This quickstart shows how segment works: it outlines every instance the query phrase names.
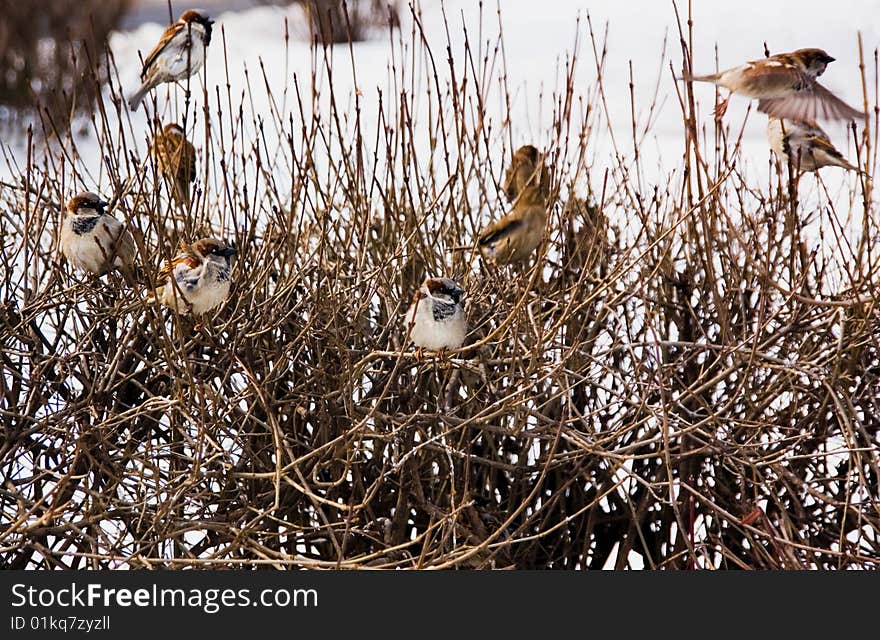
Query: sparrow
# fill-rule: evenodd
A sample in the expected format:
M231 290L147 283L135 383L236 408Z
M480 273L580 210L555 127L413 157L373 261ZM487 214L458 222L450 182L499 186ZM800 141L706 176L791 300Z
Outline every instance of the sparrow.
M129 104L132 111L136 111L144 97L150 90L163 83L172 82L188 78L197 72L203 65L207 48L211 40L213 20L196 10L186 10L176 22L167 28L154 48L145 59L141 74L142 85L130 99Z
M151 152L155 160L158 171L170 184L172 197L177 204L185 206L189 203L190 193L190 183L196 179L195 151L194 146L186 138L184 130L177 123L170 123L165 126L162 131L156 135L151 146Z
M231 257L237 253L236 249L220 240L212 238L202 238L189 245L183 243L177 256L160 271L157 280L163 284L155 290L148 299L159 302L183 315L189 314L202 315L220 306L229 296L231 277Z
M800 171L814 171L826 166L837 166L849 170L858 171L858 168L849 163L833 145L825 132L815 122L798 122L770 117L768 121L767 136L770 147L779 158L783 158L790 164Z
M512 210L499 220L491 224L480 233L477 244L484 257L498 265L526 261L541 242L548 217L547 210L549 195L549 177L544 166L543 159L535 148L529 145L518 149L507 172L504 188L505 194L513 202Z
M434 351L459 348L463 343L467 332L467 321L462 298L464 291L457 282L447 278L427 278L418 290L413 301L406 314L406 323L410 330L410 338L417 347Z
M135 251L135 244L131 234L124 224L105 211L107 203L94 193L82 192L71 199L66 206L66 213L62 222L60 233L60 249L64 256L75 268L95 274L101 275L113 269L120 269L124 272L132 273Z
M543 165L540 152L533 145L524 145L515 151L511 164L506 170L503 190L509 202L513 202L518 194L528 185L539 185L544 193L549 194L549 187L550 179L548 169ZM536 167L541 163L540 178L537 174Z
M685 77L686 81L710 82L744 96L758 100L758 110L771 117L812 122L822 119L852 120L865 117L863 113L846 104L817 82L817 77L823 74L828 64L835 60L822 49L814 48L804 48L788 53L784 53L757 60L710 75ZM716 117L720 118L726 110L729 95L716 109Z

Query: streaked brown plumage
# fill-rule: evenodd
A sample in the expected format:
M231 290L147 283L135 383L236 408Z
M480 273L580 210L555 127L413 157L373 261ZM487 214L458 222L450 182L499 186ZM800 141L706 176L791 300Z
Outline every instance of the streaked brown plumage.
M133 267L135 252L135 244L131 234L124 224L105 211L107 203L94 193L82 191L68 202L60 233L60 248L63 254L74 267L94 274L101 275L113 269L120 269L128 276L133 275Z
M801 171L814 171L826 166L837 166L849 170L858 171L858 168L849 163L833 145L824 130L815 123L799 122L770 118L768 122L768 142L775 153Z
M823 74L828 64L835 60L823 50L815 48L805 48L754 61L713 74L686 78L693 81L710 82L728 89L732 93L759 100L757 109L772 117L813 122L822 119L849 120L864 118L864 114L848 105L817 82L817 77ZM724 100L717 108L717 117L723 115L728 101Z
M154 138L151 149L158 171L170 185L170 191L175 202L182 206L188 206L190 197L190 184L196 179L196 167L195 150L191 142L186 139L185 133L181 127L175 123L170 123Z
M539 186L543 193L549 194L550 188L550 180L549 171L542 161L542 157L538 149L531 145L524 145L515 152L510 165L506 170L503 188L505 195L512 204L520 192L528 185ZM540 174L535 170L540 163Z
M211 40L213 20L195 10L186 10L176 22L167 28L156 45L144 61L141 76L142 84L129 101L130 110L136 111L142 100L150 90L163 83L185 79L196 73L203 65L207 48Z
M478 243L481 252L485 258L500 265L526 261L541 242L547 220L550 180L542 155L532 145L526 145L517 150L507 171L504 186L505 195L513 202L512 210L501 219L491 224L481 232Z
M174 259L159 271L157 281L162 283L149 298L177 311L182 314L202 315L220 306L229 295L231 279L231 257L237 253L237 249L216 238L201 238L190 245L183 243Z

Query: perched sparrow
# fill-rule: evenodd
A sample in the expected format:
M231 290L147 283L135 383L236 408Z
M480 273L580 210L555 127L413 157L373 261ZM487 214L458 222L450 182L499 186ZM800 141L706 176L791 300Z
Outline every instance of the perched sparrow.
M834 59L821 49L805 48L789 53L779 54L709 75L684 78L693 81L710 82L747 97L759 99L758 110L772 117L814 122L820 119L851 120L864 117L863 113L849 106L816 81ZM729 96L717 107L716 114L720 119L726 109Z
M221 241L213 238L203 238L190 245L183 244L179 253L158 275L158 280L164 284L153 293L152 298L184 315L191 312L194 316L209 312L223 303L229 295L231 274L230 257L238 251Z
M515 152L511 164L506 171L503 188L505 194L510 202L514 202L518 194L528 185L538 185L544 194L549 194L550 186L550 177L539 151L533 145L524 145ZM539 178L537 170L539 164L541 169Z
M534 147L524 146L517 150L507 174L504 187L506 195L513 201L512 211L482 231L478 240L478 245L485 258L499 264L515 263L527 260L540 243L542 239L547 220L547 208L549 196L549 177L543 163L543 159Z
M406 315L407 326L411 325L410 338L417 347L432 350L454 349L460 347L464 341L467 330L467 322L464 307L461 301L463 290L457 283L447 278L427 278L419 289Z
M72 198L67 204L67 211L61 226L60 237L60 247L63 254L74 267L89 272L100 275L116 268L131 273L135 252L135 246L133 238L125 225L104 210L107 204L94 193L83 192Z
M167 28L157 44L145 60L141 74L142 85L129 101L129 105L132 111L136 111L144 97L150 90L163 83L185 79L196 73L203 65L207 48L211 40L213 20L195 10L186 10L176 22Z
M777 156L784 159L794 167L802 171L815 171L824 166L836 166L851 170L859 171L856 167L849 163L833 145L825 132L815 123L790 121L771 117L768 121L767 135L770 146Z
M178 124L172 123L165 126L162 132L156 135L151 146L151 152L155 159L157 168L161 175L170 183L172 196L176 203L185 206L189 203L190 193L190 183L196 179L195 150L193 146L186 138L184 130Z

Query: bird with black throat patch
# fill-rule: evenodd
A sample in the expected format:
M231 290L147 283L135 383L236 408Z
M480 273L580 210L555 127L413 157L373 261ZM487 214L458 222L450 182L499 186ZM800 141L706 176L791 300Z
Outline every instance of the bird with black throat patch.
M106 211L108 204L93 192L81 192L72 198L67 204L60 231L59 245L62 253L71 265L80 270L98 275L102 275L117 268L128 276L133 276L135 245L132 235L124 223L118 220Z
M793 167L796 171L811 172L827 166L834 166L858 172L858 168L847 161L834 146L825 131L815 123L769 118L767 131L768 143L775 154Z
M189 205L191 191L190 186L196 177L196 165L195 148L187 138L185 132L181 126L175 123L169 123L154 137L150 150L156 163L156 169L169 185L172 198L178 205L185 207Z
M504 186L505 195L512 203L512 211L488 226L480 233L477 244L484 258L496 264L508 264L522 262L528 259L541 242L547 221L550 190L550 178L541 153L533 145L524 145L517 150L507 171Z
M465 309L462 300L464 292L458 283L448 278L427 278L419 288L412 303L405 316L410 339L418 348L419 355L425 349L432 351L444 351L448 349L457 349L463 344L467 333L467 322Z
M175 257L158 273L157 282L162 283L148 298L176 311L182 315L200 316L212 311L222 305L229 296L231 281L231 257L237 253L236 248L216 238L204 237L190 244L183 243Z
M684 81L708 82L725 88L731 93L758 100L758 110L771 117L788 119L803 122L814 122L818 120L854 120L864 118L864 113L850 106L818 82L817 78L825 72L827 65L836 60L820 48L805 48L771 56L712 74L699 76L684 76ZM730 95L716 107L716 118L720 119L725 113Z
M182 13L178 20L167 28L156 45L144 61L141 73L141 87L130 97L129 106L132 111L136 111L143 99L149 91L163 83L174 82L186 79L198 72L204 64L207 48L211 41L213 20L200 11L191 9Z

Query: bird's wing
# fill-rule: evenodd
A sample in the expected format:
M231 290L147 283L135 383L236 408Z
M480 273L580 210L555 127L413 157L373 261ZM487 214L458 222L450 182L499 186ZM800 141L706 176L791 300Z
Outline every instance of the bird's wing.
M133 262L136 251L136 247L133 236L131 234L128 229L123 227L117 235L117 242L116 253L124 265L129 265Z
M163 283L169 280L175 272L178 266L185 265L190 269L196 269L200 263L198 258L189 254L177 255L171 262L166 263L164 267L159 272L157 278L158 282ZM180 278L175 275L175 279L180 283Z
M798 121L837 120L854 120L864 118L864 113L848 105L817 82L813 82L803 89L782 97L763 98L759 100L758 110L767 114L772 117L785 118Z
M483 231L480 236L478 242L479 246L484 246L494 244L511 235L524 225L524 221L520 218L512 218L508 216L492 224Z
M788 94L801 88L808 86L814 82L795 65L776 59L768 59L760 61L751 62L741 67L722 73L722 83L730 89L743 95L755 98L772 98ZM730 83L724 81L730 78Z
M812 145L814 156L818 153L823 153L827 155L832 164L851 170L858 171L858 168L853 165L844 158L842 154L838 151L828 139L820 136L813 136L808 139L809 144Z
M153 49L148 55L144 61L141 76L142 81L146 79L147 71L151 67L155 60L169 44L178 33L180 32L184 25L178 22L169 26L163 34L159 41Z
M819 149L835 157L842 157L841 153L839 152L827 138L818 135L808 136L807 140L808 144L814 148Z
M157 275L157 281L161 283L167 282L171 276L173 272L174 268L174 261L165 264L160 270Z

